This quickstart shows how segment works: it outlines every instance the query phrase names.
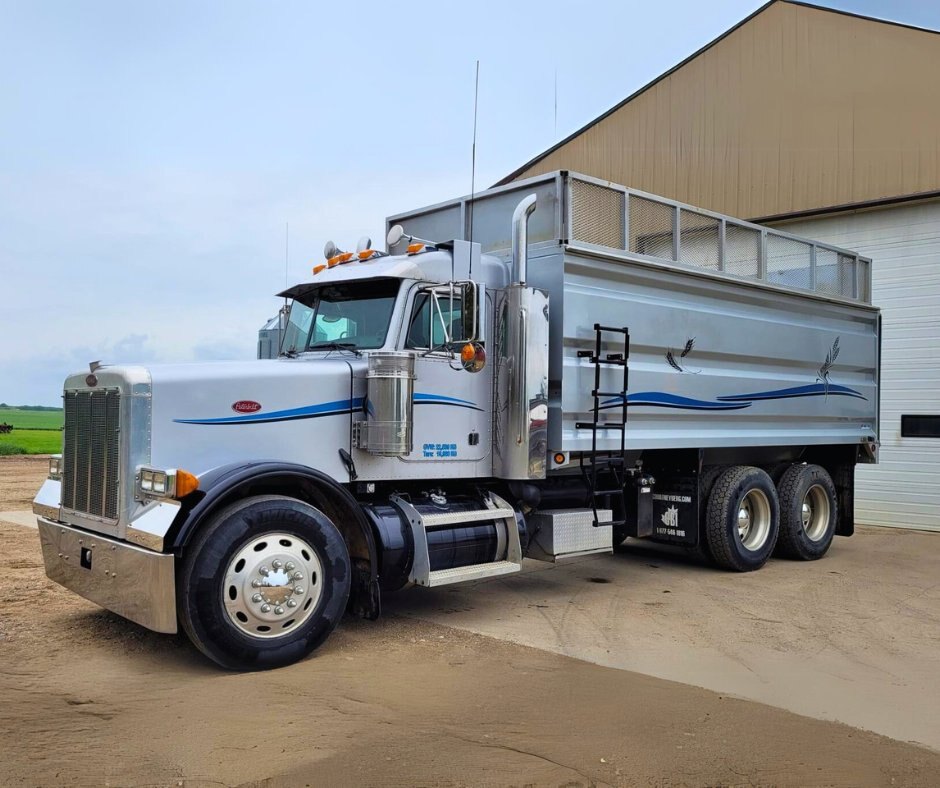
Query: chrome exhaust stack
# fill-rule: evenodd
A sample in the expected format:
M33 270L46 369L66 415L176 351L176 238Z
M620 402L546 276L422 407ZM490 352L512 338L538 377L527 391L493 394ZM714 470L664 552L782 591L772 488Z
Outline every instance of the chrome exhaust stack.
M525 285L527 273L527 228L529 216L536 208L537 194L530 194L520 201L514 211L512 218L511 245L511 284L518 284Z

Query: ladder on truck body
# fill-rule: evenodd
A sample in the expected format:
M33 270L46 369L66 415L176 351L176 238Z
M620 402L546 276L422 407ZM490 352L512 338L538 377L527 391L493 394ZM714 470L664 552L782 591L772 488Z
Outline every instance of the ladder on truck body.
M594 367L594 387L591 393L594 401L592 422L575 422L576 429L589 429L593 432L589 466L585 464L585 453L580 455L580 469L590 492L591 506L594 514L593 527L626 525L626 503L625 488L627 472L625 466L625 443L627 424L627 398L629 365L630 337L628 328L609 327L594 323L595 346L593 351L589 350L577 351L578 358L589 358ZM601 373L602 365L623 367L622 391L601 391ZM602 523L598 519L598 499L616 495L621 502L620 519ZM620 422L600 421L601 398L618 398L620 405ZM615 430L620 432L619 453L611 449L597 451L598 435L599 430ZM604 332L621 334L623 338L623 352L602 355L603 336Z

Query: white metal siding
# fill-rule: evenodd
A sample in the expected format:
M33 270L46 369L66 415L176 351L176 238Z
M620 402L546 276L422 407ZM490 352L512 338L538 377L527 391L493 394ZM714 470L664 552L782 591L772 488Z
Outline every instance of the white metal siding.
M883 321L880 465L857 467L856 519L860 523L940 530L940 439L900 437L901 414L940 414L940 201L924 203L788 223L785 230L850 248L872 258L873 303L882 309Z

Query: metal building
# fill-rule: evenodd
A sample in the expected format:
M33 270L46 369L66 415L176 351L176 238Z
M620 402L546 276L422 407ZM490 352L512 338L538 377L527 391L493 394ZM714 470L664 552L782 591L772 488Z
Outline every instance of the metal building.
M872 301L883 309L884 328L881 415L881 465L860 469L855 515L859 522L940 530L940 493L933 480L940 475L940 84L940 32L878 20L790 0L771 0L748 18L598 118L503 179L502 184L559 169L577 170L601 179L782 228L790 232L852 248L872 259Z

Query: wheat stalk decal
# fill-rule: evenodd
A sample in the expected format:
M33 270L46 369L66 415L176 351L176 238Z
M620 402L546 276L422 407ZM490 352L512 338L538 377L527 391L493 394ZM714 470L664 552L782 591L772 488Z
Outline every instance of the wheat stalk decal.
M839 355L840 349L840 337L837 336L834 341L830 350L827 354L825 361L821 366L818 371L816 380L823 383L824 387L825 397L828 398L830 381L829 374Z
M665 357L666 361L672 368L681 373L686 373L697 374L702 370L691 370L684 368L676 358L671 348L666 351ZM683 349L679 355L679 359L683 359L690 354L694 347L696 337L692 337L687 340Z

